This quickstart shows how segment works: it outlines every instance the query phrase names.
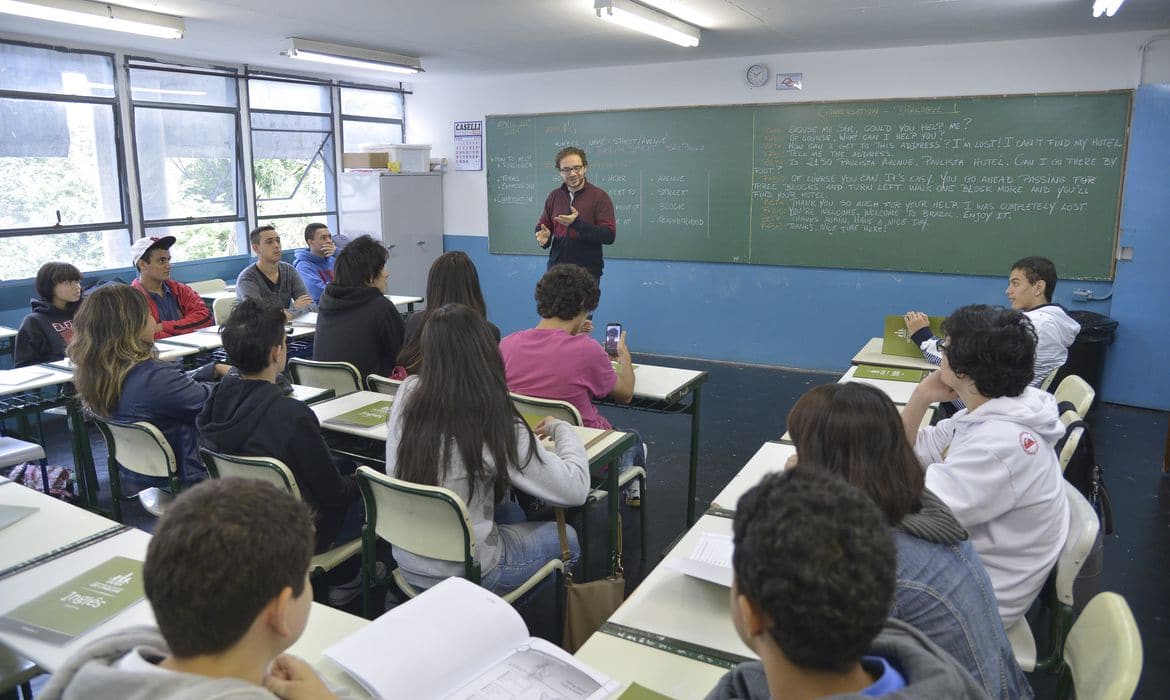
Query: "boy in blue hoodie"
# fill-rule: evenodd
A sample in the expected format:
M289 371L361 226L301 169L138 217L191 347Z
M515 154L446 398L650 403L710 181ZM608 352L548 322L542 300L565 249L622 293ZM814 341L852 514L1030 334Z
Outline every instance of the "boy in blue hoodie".
M336 248L331 232L324 223L312 223L305 227L304 236L308 248L296 250L294 264L315 304L319 302L325 286L333 280L334 255Z

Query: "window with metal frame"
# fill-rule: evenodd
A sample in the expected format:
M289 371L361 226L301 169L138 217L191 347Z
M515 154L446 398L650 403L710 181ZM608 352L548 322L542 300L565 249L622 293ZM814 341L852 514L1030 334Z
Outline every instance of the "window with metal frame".
M361 152L372 146L387 144L401 144L404 140L404 93L400 90L382 90L366 87L361 88L342 85L340 89L342 139L343 153Z
M108 53L62 49L4 40L0 45L0 65L4 66L0 95L0 193L0 280L34 277L40 265L55 260L71 262L84 271L127 265L130 239L124 183L124 171L118 139L120 130L115 84L114 56Z

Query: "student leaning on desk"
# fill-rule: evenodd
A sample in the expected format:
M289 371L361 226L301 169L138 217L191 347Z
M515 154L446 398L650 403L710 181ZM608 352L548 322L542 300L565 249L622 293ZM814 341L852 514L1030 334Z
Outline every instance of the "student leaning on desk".
M98 640L78 652L55 673L40 696L44 700L214 700L218 698L306 700L323 700L336 698L302 659L281 653L295 643L306 628L313 597L308 571L313 549L313 526L308 506L267 483L249 478L205 481L180 495L161 519L149 545L143 571L145 592L159 627L128 628Z
M73 334L73 318L81 303L82 291L82 275L79 269L73 265L65 262L49 262L40 267L34 284L39 298L30 300L31 312L23 320L15 340L14 365L20 367L63 360L67 345Z

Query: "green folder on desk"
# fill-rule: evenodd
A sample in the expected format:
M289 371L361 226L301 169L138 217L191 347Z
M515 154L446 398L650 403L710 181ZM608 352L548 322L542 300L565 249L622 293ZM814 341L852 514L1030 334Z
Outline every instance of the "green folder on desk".
M325 420L323 423L370 428L386 422L390 413L392 404L392 400L385 400L375 402Z
M876 379L917 383L922 381L926 374L925 370L876 366L863 364L857 366L853 375L855 379Z
M882 350L883 354L918 358L922 357L921 351L917 344L911 339L911 334L907 331L903 316L892 315L885 317ZM940 316L929 316L930 328L935 336L943 337L942 324L945 318Z
M144 598L142 575L143 562L123 557L114 557L5 614L0 619L0 629L41 639L49 643L62 645L115 616Z

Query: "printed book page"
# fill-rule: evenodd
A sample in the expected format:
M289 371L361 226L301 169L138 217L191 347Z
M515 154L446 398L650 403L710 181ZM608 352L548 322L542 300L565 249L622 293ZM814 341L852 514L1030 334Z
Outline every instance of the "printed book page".
M731 588L733 578L732 557L734 549L732 536L710 533L703 533L690 554L685 557L672 557L667 559L667 565L683 574Z
M466 685L447 696L444 700L595 700L607 697L620 688L619 684L589 669L561 649L541 639L532 638Z

